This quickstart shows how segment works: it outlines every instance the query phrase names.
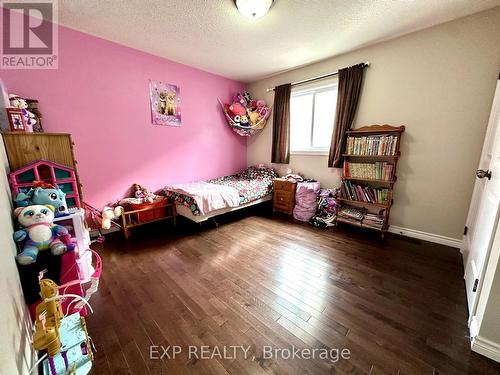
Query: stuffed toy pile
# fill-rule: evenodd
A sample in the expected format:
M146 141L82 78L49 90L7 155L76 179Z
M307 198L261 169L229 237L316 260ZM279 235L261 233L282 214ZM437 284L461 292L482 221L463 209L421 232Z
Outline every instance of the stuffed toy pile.
M264 100L253 100L248 92L239 93L234 96L232 104L224 104L224 111L229 123L238 134L245 136L249 136L254 134L265 126L267 118L269 117L270 109Z
M24 241L22 252L16 257L19 264L24 265L28 265L36 262L37 256L39 251L50 250L53 255L60 255L69 250L73 250L74 246L71 241L71 237L65 227L53 223L54 217L54 207L50 205L32 205L24 207L19 207L15 209L14 214L21 228L15 232L13 237L16 242Z
M12 93L9 97L10 106L14 108L20 109L24 118L26 126L26 132L34 132L34 127L37 123L35 114L29 111L28 108L29 107L27 101L23 98L22 98Z
M33 187L28 191L19 193L15 200L17 207L25 207L29 205L50 205L54 207L55 211L55 217L59 217L69 215L69 213L65 197L66 195L59 187L40 181L33 181Z

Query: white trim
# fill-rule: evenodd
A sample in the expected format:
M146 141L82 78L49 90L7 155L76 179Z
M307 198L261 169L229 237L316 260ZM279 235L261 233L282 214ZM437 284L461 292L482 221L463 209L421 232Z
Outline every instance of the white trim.
M390 226L388 231L392 233L398 234L409 237L423 240L444 245L460 249L462 244L462 240L440 235L421 231L416 230L412 229L395 226Z
M329 150L303 150L299 151L290 151L290 154L293 155L314 156L328 156L329 154Z
M500 363L500 345L497 343L479 336L476 336L472 341L471 345L471 349L476 352Z
M478 324L476 316L471 316L469 319L469 329L470 335L472 342L477 336L479 331Z

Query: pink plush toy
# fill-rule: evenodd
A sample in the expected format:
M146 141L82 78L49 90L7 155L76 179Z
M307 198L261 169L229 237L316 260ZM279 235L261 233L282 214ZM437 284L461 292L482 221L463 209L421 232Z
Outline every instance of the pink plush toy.
M229 117L233 118L234 117L234 113L231 111L230 106L231 105L226 104L225 103L224 108L226 112L229 116Z
M238 115L243 116L241 115L246 115L246 110L244 106L239 103L232 103L232 104L229 108L232 113L234 113L234 115Z
M265 101L263 100L257 100L256 103L256 107L258 108L262 107L266 107L267 106Z
M258 107L256 111L262 117L266 117L269 111L269 108L266 106L260 106L262 107Z
M237 93L233 98L234 105L234 103L238 103L245 107L247 106L247 101L244 95L245 94Z

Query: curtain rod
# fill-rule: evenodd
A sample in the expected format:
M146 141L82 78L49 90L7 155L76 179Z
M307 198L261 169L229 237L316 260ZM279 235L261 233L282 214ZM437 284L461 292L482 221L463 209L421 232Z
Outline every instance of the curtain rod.
M338 71L334 71L336 72L329 73L319 76L291 83L291 86L294 86L314 81L338 75ZM363 63L364 67L368 67L370 66L370 62L365 62ZM267 87L266 92L274 91L276 89L274 88L268 88Z

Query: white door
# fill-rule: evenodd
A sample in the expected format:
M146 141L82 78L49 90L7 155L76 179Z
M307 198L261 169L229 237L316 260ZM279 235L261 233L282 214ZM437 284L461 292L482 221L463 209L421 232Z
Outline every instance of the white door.
M482 285L482 280L489 256L494 234L496 229L499 217L500 197L500 79L497 83L497 87L479 165L472 199L467 220L466 234L464 233L463 251L464 255L465 280L469 313L469 325L473 324L478 300ZM471 335L474 330L471 326Z

